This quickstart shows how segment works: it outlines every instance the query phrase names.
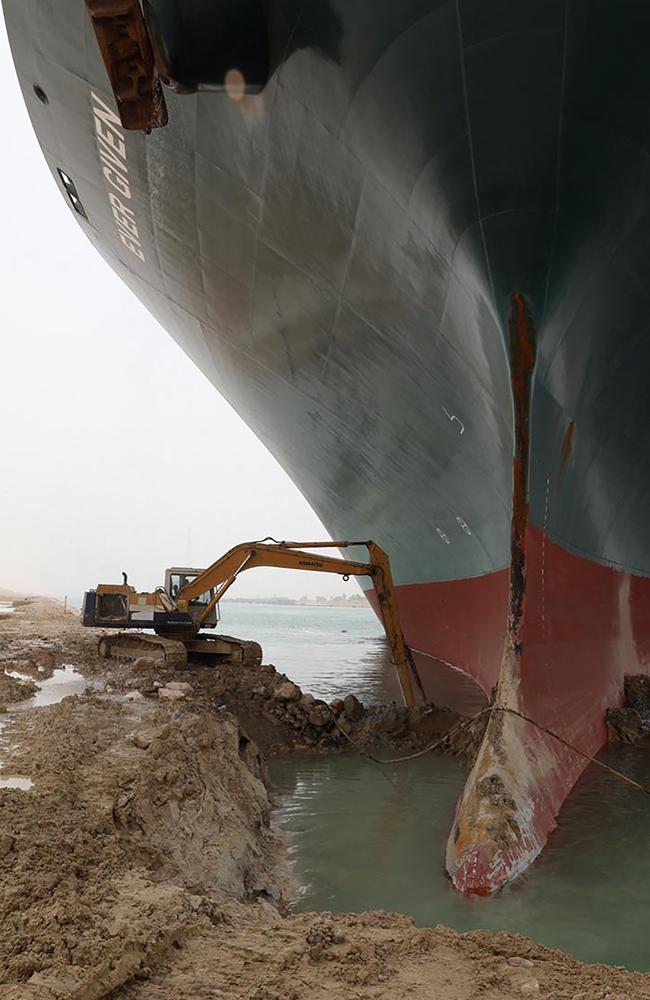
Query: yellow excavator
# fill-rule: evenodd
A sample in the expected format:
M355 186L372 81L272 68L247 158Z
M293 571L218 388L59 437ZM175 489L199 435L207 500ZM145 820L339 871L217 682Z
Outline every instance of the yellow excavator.
M415 688L424 699L416 667L403 635L388 557L373 541L290 542L267 538L261 541L244 543L232 548L206 569L174 567L166 571L164 585L151 592L136 592L123 573L123 583L114 585L101 584L85 594L81 618L83 625L107 629L134 630L152 629L155 635L121 631L114 635L103 635L99 641L99 654L104 657L126 658L149 657L164 665L183 668L190 659L246 665L261 663L262 651L259 644L221 635L212 636L200 630L217 627L218 603L243 571L262 566L339 574L346 580L351 576L370 576L405 703L410 706L415 704ZM344 549L351 546L366 546L369 557L368 563L312 553L304 550L329 548Z

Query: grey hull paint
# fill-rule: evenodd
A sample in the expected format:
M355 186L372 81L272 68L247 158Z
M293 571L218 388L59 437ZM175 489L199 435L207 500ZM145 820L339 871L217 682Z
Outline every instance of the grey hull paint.
M91 90L112 106L102 63L82 0L2 0L14 56L28 109L48 163L72 176L89 219L80 223L99 251L279 459L334 536L372 536L389 551L398 584L477 577L508 565L511 494L512 408L504 337L510 292L524 292L531 304L539 341L532 421L531 519L572 552L646 575L650 569L650 541L646 513L650 403L647 391L650 167L650 5L638 0L371 0L306 1L299 17L290 2L269 4L275 72L263 95L237 103L215 93L168 97L171 126L157 133L125 136L133 205L146 261L142 263L118 241L97 149ZM562 466L562 443L573 420L571 454ZM50 98L47 107L33 93L36 82Z

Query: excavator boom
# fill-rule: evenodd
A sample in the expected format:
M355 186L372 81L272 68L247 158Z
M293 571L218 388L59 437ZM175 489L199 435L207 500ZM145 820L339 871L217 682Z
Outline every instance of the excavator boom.
M424 695L415 664L403 635L388 556L376 543L369 541L290 542L268 540L244 543L231 549L179 592L177 599L178 606L182 611L190 601L209 590L214 590L214 596L201 615L205 618L243 571L258 567L271 567L316 572L326 572L344 576L369 576L372 580L378 603L379 613L390 645L393 662L396 669L405 703L410 706L415 705L414 684L424 700ZM336 557L319 555L304 550L316 548L333 548L341 550L354 546L366 546L370 558L368 563Z
M231 549L198 576L179 593L179 600L190 601L209 589L222 587L225 582L233 583L241 571L261 566L317 572L330 572L341 576L370 575L371 566L366 563L327 556L322 556L303 551L307 547L330 547L343 548L354 544L368 546L372 544L368 542L352 543L348 542L314 543L281 542L270 544L266 542L243 543Z

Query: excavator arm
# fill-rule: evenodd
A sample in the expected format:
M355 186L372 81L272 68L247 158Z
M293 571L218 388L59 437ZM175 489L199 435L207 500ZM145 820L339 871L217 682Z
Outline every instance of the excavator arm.
M184 587L175 598L180 611L188 610L189 602L213 589L214 595L201 614L198 624L202 623L243 571L262 566L314 572L327 572L343 576L370 576L377 598L380 616L390 645L393 662L397 672L405 704L412 707L415 703L414 683L424 701L424 694L414 661L403 636L388 556L378 545L371 541L356 542L342 541L320 542L276 542L268 540L246 543L234 547ZM368 547L369 563L312 553L303 550L318 548L344 549L354 545Z

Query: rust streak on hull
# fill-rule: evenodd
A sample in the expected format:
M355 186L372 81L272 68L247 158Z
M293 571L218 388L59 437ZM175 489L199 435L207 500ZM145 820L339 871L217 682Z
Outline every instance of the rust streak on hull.
M454 887L468 894L489 895L525 868L541 848L533 833L528 763L521 737L521 719L498 712L491 716L478 757L460 801L447 849L446 866ZM514 431L513 480L508 618L496 695L497 703L517 709L526 593L526 542L529 510L528 493L531 388L536 354L534 326L528 305L523 295L516 291L512 296L509 328L511 381L514 411Z
M571 420L568 425L563 438L561 450L560 463L560 469L563 474L565 470L571 454L575 431L575 421Z
M513 488L511 534L511 561L508 629L513 646L519 652L521 648L521 632L526 583L526 564L525 539L529 508L528 497L528 482L530 443L530 405L532 377L535 361L535 335L529 308L521 293L515 292L512 297L512 307L510 323L510 362L514 412L515 448L513 462Z

